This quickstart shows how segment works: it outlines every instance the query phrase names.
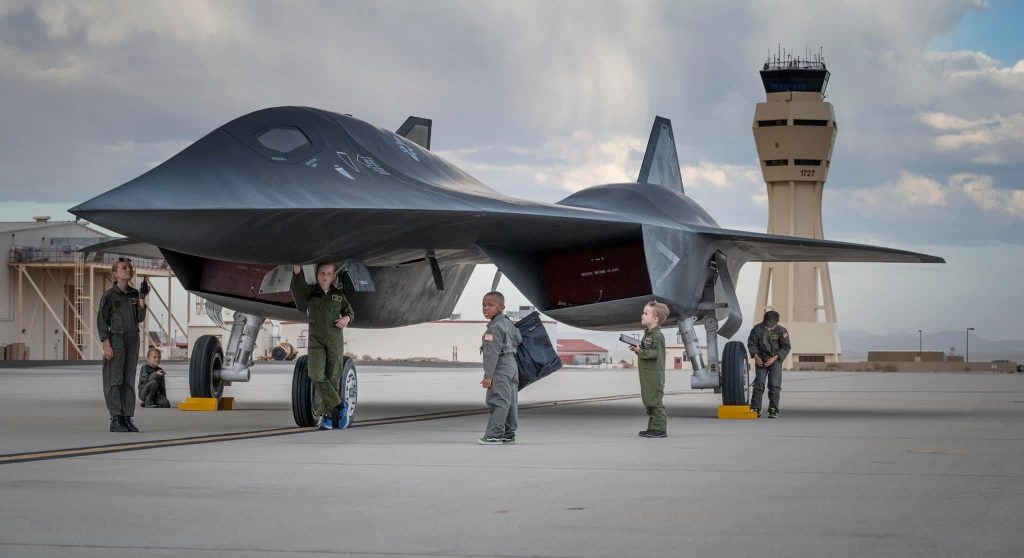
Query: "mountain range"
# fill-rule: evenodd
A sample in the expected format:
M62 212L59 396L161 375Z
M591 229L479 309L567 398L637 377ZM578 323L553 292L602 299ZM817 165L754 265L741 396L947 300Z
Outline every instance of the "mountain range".
M882 334L857 330L841 330L839 335L842 351L842 360L848 362L865 361L869 351L916 351L919 347L919 337L917 331ZM969 344L971 361L1011 360L1017 362L1024 362L1024 339L1010 339L994 340L971 333ZM924 332L920 338L920 348L925 351L942 351L947 354L963 355L966 351L966 330L954 331ZM586 331L573 328L568 331L560 331L558 336L566 338L582 338L609 350L609 359L617 363L620 359L630 360L631 355L625 345L618 340L618 333ZM677 341L677 329L667 327L664 331L667 343L674 345ZM747 331L743 330L735 336L735 340L745 341ZM638 331L626 332L636 336ZM720 347L727 341L721 340Z

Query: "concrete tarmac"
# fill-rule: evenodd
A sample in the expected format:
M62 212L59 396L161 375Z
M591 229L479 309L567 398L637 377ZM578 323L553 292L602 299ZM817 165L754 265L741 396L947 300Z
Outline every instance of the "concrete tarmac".
M638 393L636 371L565 369L521 392L521 424L517 446L476 446L487 418L483 414L355 427L341 432L300 431L279 436L0 464L0 556L729 556L929 556L1021 556L1024 539L1024 375L852 373L784 373L781 419L748 421L713 419L719 395L689 391L686 373L668 371L669 439L637 438L647 421L638 397L554 405L549 402ZM239 410L213 413L140 408L135 415L141 434L109 434L97 367L0 369L0 455L293 426L290 407L291 366L270 364L257 366L252 382L229 387ZM360 399L356 425L378 419L483 408L479 372L471 369L360 367ZM170 400L180 401L187 392L186 364L168 364Z

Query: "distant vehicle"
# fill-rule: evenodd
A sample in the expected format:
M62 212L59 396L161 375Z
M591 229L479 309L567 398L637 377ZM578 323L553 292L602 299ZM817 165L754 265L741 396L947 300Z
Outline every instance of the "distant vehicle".
M72 214L127 236L86 250L163 257L187 290L215 304L235 310L233 330L224 348L216 336L202 336L194 345L189 374L192 397L221 397L226 384L249 381L256 334L265 319L304 321L307 316L288 291L292 263L306 264L307 282L312 282L314 262L339 262L338 281L355 309L354 327L387 328L449 318L476 264L493 263L507 277L539 311L558 321L581 328L611 331L636 328L643 304L655 298L671 307L671 318L663 325L678 325L694 370L692 388L721 390L724 405L744 405L747 401L748 356L742 342L727 343L720 357L718 336L731 337L743 324L734 284L746 262L875 262L944 263L940 257L875 246L725 229L685 193L670 120L656 117L637 182L598 185L577 192L556 203L541 203L504 196L430 151L431 120L411 117L394 133L346 115L306 107L280 107L257 111L229 122L141 176L70 209ZM314 424L306 358L296 359L292 395L293 414L300 427ZM356 390L355 365L345 358L340 391L354 410ZM698 324L707 330L708 360L705 364L695 329Z

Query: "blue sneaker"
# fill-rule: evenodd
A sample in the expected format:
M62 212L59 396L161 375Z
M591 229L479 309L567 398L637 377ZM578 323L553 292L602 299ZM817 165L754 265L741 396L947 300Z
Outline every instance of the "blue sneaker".
M322 416L319 421L317 425L317 430L333 430L334 426L332 419L328 416Z
M335 428L340 430L348 427L350 423L351 418L348 413L348 402L342 402L340 409L338 411L337 422L336 420Z

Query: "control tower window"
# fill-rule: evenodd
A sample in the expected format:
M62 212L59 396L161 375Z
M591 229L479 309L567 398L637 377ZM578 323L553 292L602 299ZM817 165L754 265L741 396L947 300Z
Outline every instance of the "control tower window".
M829 77L828 71L823 69L816 70L812 69L790 69L768 69L760 72L764 88L767 93L790 92L815 92L824 93Z
M800 166L820 166L822 160L802 159L795 159L793 164Z
M765 165L769 167L778 166L787 166L789 163L788 159L778 159L774 160L766 160Z
M761 120L757 121L758 127L787 126L787 119L777 119L775 120Z
M828 120L801 119L794 119L794 126L821 126L823 127L828 125Z
M289 153L310 143L306 135L298 129L293 127L277 127L264 132L257 137L257 141L263 146L269 149L282 153Z

